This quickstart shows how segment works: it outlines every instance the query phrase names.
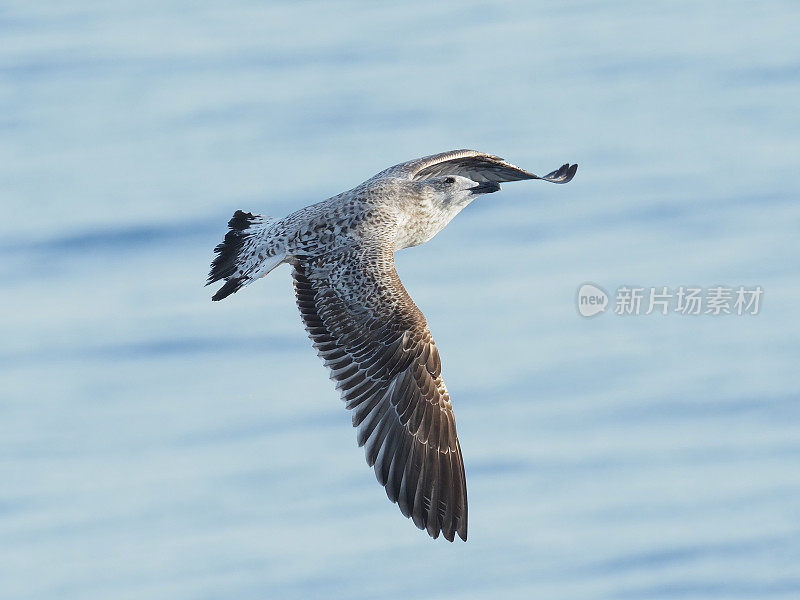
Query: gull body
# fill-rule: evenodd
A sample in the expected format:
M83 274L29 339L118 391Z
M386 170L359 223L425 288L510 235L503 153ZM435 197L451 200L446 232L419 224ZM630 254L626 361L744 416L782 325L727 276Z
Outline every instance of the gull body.
M467 538L467 496L465 472L449 394L442 379L440 358L424 316L409 297L394 268L393 252L428 241L478 196L500 190L500 182L535 179L564 184L573 178L578 165L567 165L541 178L494 156L472 150L456 150L409 161L386 169L352 189L278 219L237 211L229 223L229 232L217 247L208 282L226 281L211 299L221 300L285 262L291 264L297 301L306 330L352 415L358 442L391 501L397 503L402 513L435 539L441 533L446 539Z

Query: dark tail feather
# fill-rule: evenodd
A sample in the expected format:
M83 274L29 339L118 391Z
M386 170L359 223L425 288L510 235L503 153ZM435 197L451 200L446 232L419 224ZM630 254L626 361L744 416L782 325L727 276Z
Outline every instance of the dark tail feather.
M232 278L237 269L238 258L246 237L245 231L260 217L238 209L228 223L229 230L220 244L216 246L214 251L217 255L211 265L211 270L206 285L213 283L222 279ZM213 299L218 300L236 291L241 285L230 285L237 279L233 278L217 292ZM230 290L223 295L219 295L225 290Z
M258 278L264 276L283 261L285 254L276 252L275 247L269 247L270 240L268 232L275 219L261 215L256 215L238 210L228 222L229 229L222 242L215 249L216 256L211 265L211 270L206 285L223 279L227 282L215 293L212 299L216 301L223 299Z
M239 290L244 284L244 278L230 278L212 297L212 301L218 301L223 299Z

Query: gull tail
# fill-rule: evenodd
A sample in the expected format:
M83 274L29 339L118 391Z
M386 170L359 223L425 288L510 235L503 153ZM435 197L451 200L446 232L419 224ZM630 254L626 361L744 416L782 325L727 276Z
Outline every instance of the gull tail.
M225 284L213 295L212 300L218 301L234 293L244 286L265 275L280 264L286 256L283 252L278 252L270 234L271 226L276 222L273 218L237 210L228 223L229 230L222 241L214 250L217 255L213 260L206 285L225 279Z

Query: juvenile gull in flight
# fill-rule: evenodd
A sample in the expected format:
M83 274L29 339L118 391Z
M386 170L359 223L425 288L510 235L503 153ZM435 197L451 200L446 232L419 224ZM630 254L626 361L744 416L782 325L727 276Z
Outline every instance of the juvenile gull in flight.
M451 402L442 377L440 357L424 317L405 290L395 270L393 252L428 241L477 196L500 190L500 182L534 179L567 184L573 177L578 166L566 164L541 178L494 156L471 150L457 150L413 160L388 168L353 189L278 219L237 211L228 223L230 229L218 246L207 283L226 280L211 300L221 300L284 263L291 263L298 307L311 341L328 368L357 429L357 439L386 494L415 525L436 539L440 533L451 542L457 534L467 540L467 494L464 468Z

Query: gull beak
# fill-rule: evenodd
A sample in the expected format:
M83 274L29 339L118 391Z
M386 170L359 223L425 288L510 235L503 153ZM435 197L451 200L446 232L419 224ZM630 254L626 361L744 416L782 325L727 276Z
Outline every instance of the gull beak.
M470 188L470 192L474 194L484 194L496 192L501 189L500 185L497 182L491 181L480 182L477 186Z

